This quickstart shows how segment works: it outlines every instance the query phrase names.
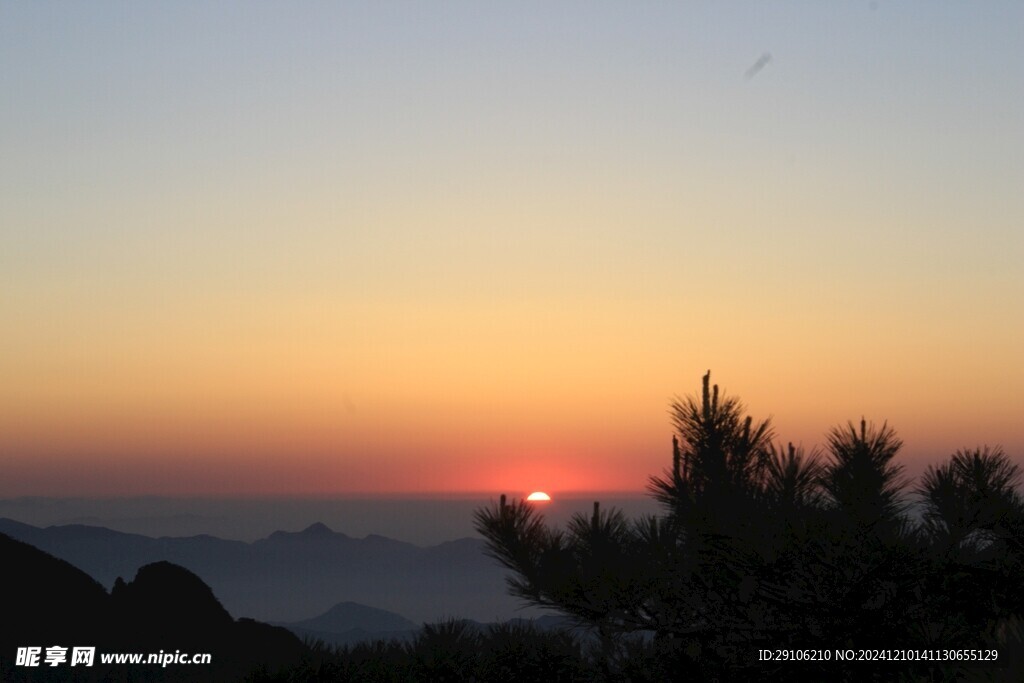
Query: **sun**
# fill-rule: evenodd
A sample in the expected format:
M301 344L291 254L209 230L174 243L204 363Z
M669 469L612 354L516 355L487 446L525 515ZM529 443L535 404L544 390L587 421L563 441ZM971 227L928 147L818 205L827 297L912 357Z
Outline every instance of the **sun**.
M540 491L537 491L530 494L529 495L526 500L532 502L550 502L551 498L548 494Z

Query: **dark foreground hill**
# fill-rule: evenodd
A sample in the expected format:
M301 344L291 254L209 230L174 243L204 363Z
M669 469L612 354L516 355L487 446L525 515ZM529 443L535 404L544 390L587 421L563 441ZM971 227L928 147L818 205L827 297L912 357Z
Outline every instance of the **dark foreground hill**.
M0 681L119 681L274 682L398 680L412 681L465 680L545 680L590 681L598 673L583 654L580 639L561 629L562 621L553 617L488 625L462 620L418 627L401 616L354 603L343 603L302 624L331 631L369 627L397 637L340 647L321 644L306 645L286 629L246 619L233 620L208 585L186 568L164 561L143 565L129 582L118 576L110 592L75 566L0 533L0 552L6 567L0 587ZM145 658L151 653L190 656L209 652L209 664L178 660L163 666L159 663L104 663L104 654L138 654ZM96 648L92 664L72 662L75 648ZM37 647L34 666L17 652ZM61 647L58 665L49 666L49 654Z
M111 593L81 570L30 545L0 534L0 553L5 567L0 587L0 681L126 680L139 681L236 681L257 670L268 672L297 665L310 651L288 630L247 619L234 620L200 578L186 569L164 561L142 566L130 582L118 577ZM114 653L166 654L169 664L103 664L102 655ZM80 662L72 666L74 647L96 648L92 667ZM210 663L170 663L179 652L186 656L208 652ZM19 648L39 648L37 665L30 667L31 660L18 659ZM51 652L63 660L51 666L46 659Z
M317 523L300 532L279 531L252 544L206 536L153 538L82 525L38 527L0 518L0 531L72 563L109 588L119 576L131 576L143 565L165 560L189 569L209 584L230 613L270 621L296 621L322 612L340 601L354 601L402 614L419 624L455 616L489 622L516 616L530 616L522 611L520 602L506 593L505 572L483 553L484 541L470 538L424 547L374 535L356 539Z

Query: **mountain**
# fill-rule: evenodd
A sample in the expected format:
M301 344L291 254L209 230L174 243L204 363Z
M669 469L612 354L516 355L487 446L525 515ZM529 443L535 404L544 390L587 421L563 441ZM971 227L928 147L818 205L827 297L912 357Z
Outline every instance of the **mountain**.
M141 566L164 561L183 567L203 578L231 614L278 622L299 620L339 602L354 601L405 615L416 623L431 622L455 616L488 622L537 613L521 610L519 602L506 594L505 571L484 554L484 541L470 538L424 547L375 535L359 539L334 531L319 522L297 532L278 531L252 543L202 536L154 538L83 525L67 525L42 528L0 518L0 533L22 540L75 565L108 588L121 576L132 576Z
M234 620L199 576L166 561L142 566L129 583L118 576L111 594L83 571L26 543L0 533L0 554L4 559L4 572L0 587L0 680L95 680L120 679L168 681L214 681L239 679L258 668L267 671L296 666L311 652L288 630L250 620ZM211 654L211 663L189 666L102 664L102 654L178 652ZM15 658L18 648L39 647L43 652L55 646L67 648L63 665L34 667L19 665ZM95 647L95 657L92 667L71 667L71 647Z
M277 622L278 625L286 628L304 640L309 641L318 640L330 645L351 645L362 642L381 640L411 640L421 626L396 613L348 601L334 605L326 612L313 618L292 622Z
M304 629L338 633L360 628L368 631L383 632L413 630L421 626L398 614L353 602L347 601L335 605L326 612L316 617L282 625L291 628L295 627Z
M0 609L4 615L0 622L0 655L9 656L17 647L57 639L68 640L89 632L101 638L106 636L107 624L96 620L96 615L104 615L109 606L109 595L97 581L69 563L51 556L28 544L0 534L0 554L3 558L3 578L0 582Z

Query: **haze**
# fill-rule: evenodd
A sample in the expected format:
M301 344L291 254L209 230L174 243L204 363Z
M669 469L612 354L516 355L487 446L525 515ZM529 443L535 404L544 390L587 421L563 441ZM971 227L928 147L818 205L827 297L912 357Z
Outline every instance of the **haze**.
M832 425L862 417L896 426L911 470L942 459L957 448L999 443L1019 462L1024 449L1021 349L1024 345L1024 8L1018 3L955 4L567 3L212 3L80 4L33 2L0 5L0 465L0 496L347 495L413 493L640 490L670 459L669 401L697 390L704 371L759 418L773 415L779 438L812 447Z

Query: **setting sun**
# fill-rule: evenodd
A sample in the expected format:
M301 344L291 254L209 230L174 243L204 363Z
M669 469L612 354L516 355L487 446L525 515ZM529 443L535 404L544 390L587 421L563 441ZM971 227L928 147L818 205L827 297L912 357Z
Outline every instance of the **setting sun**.
M547 494L543 492L538 491L532 493L527 497L527 501L534 502L551 502L551 497Z

